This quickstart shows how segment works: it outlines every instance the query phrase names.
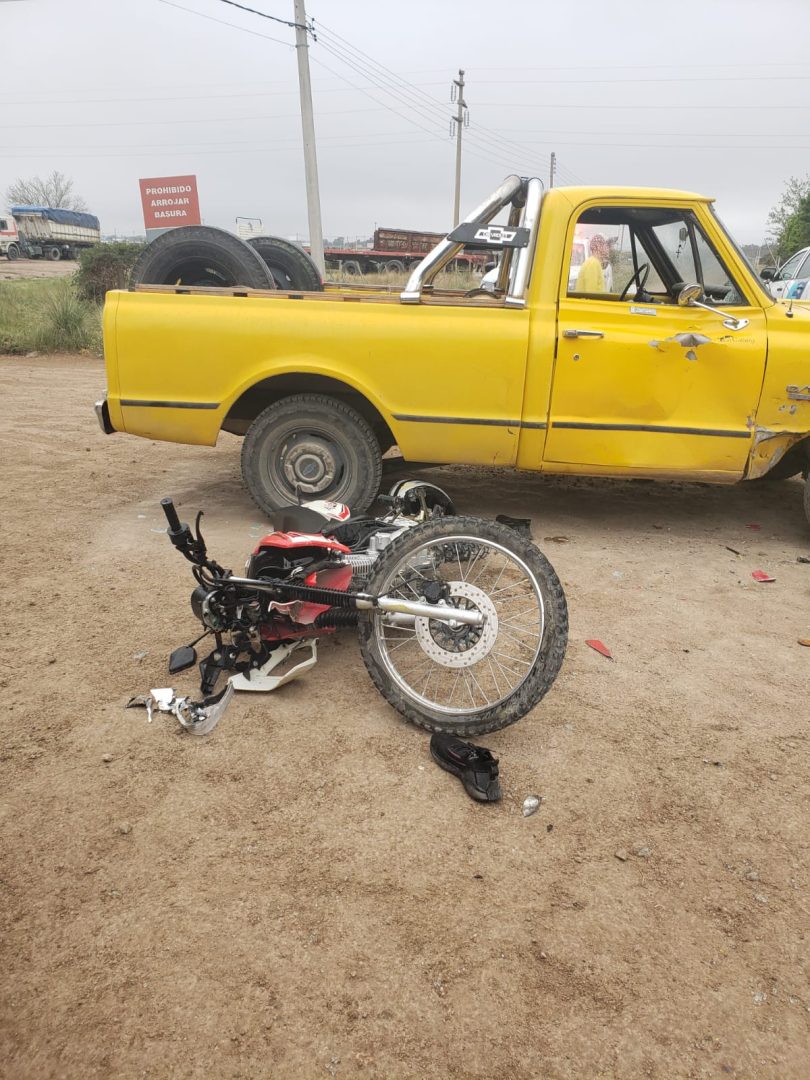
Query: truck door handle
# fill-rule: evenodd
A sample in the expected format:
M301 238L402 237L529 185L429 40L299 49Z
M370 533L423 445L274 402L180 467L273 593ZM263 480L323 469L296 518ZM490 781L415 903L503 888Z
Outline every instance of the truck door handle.
M563 337L567 339L574 339L582 337L593 338L604 338L604 333L599 331L575 329L567 329L563 331Z

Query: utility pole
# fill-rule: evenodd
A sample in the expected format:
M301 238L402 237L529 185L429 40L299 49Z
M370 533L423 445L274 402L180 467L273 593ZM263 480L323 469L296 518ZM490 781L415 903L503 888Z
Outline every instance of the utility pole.
M451 102L457 101L457 112L455 117L451 117L451 133L453 123L455 126L456 146L455 192L453 224L455 228L459 221L462 148L462 129L469 124L469 117L466 103L464 99L464 71L459 68L459 78L453 81L453 85L451 89Z
M309 63L305 0L294 0L294 14L301 111L304 151L306 191L311 255L321 274L325 275L325 267L314 124Z
M554 183L556 168L556 156L555 152L551 152L550 157L550 166L549 187L552 188L554 187Z

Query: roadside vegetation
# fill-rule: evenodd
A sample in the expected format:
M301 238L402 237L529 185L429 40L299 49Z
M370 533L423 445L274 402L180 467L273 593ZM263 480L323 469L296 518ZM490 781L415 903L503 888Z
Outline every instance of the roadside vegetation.
M101 352L101 306L81 298L72 279L54 279L0 282L0 353L65 352L87 350L97 353Z
M100 245L86 250L81 255L76 273L67 278L53 278L7 281L0 281L0 353L57 352L88 351L101 354L101 319L104 296L108 290L126 287L130 271L142 248L140 244L119 243Z

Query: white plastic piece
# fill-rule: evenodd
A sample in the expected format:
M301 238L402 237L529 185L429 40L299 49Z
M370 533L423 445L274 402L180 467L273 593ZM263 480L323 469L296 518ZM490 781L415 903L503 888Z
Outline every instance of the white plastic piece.
M231 684L237 691L271 692L314 667L317 661L317 639L307 639L276 647L262 667L256 668L232 677ZM306 651L309 655L292 668L280 675L272 675L273 671L287 660L297 650Z

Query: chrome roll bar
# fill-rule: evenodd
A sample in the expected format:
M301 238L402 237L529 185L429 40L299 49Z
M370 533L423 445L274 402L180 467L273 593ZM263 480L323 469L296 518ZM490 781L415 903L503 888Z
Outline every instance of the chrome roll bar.
M509 290L504 302L507 307L526 307L526 292L533 264L543 192L543 185L539 179L532 178L527 181L526 192L526 201L521 223L523 227L529 230L530 240L526 247L519 249L511 275Z
M463 248L464 244L445 238L415 267L400 297L401 303L420 303L423 288L431 283L439 271ZM518 175L511 175L483 202L466 217L461 224L483 225L489 223L495 215L511 202L523 187L523 181Z

